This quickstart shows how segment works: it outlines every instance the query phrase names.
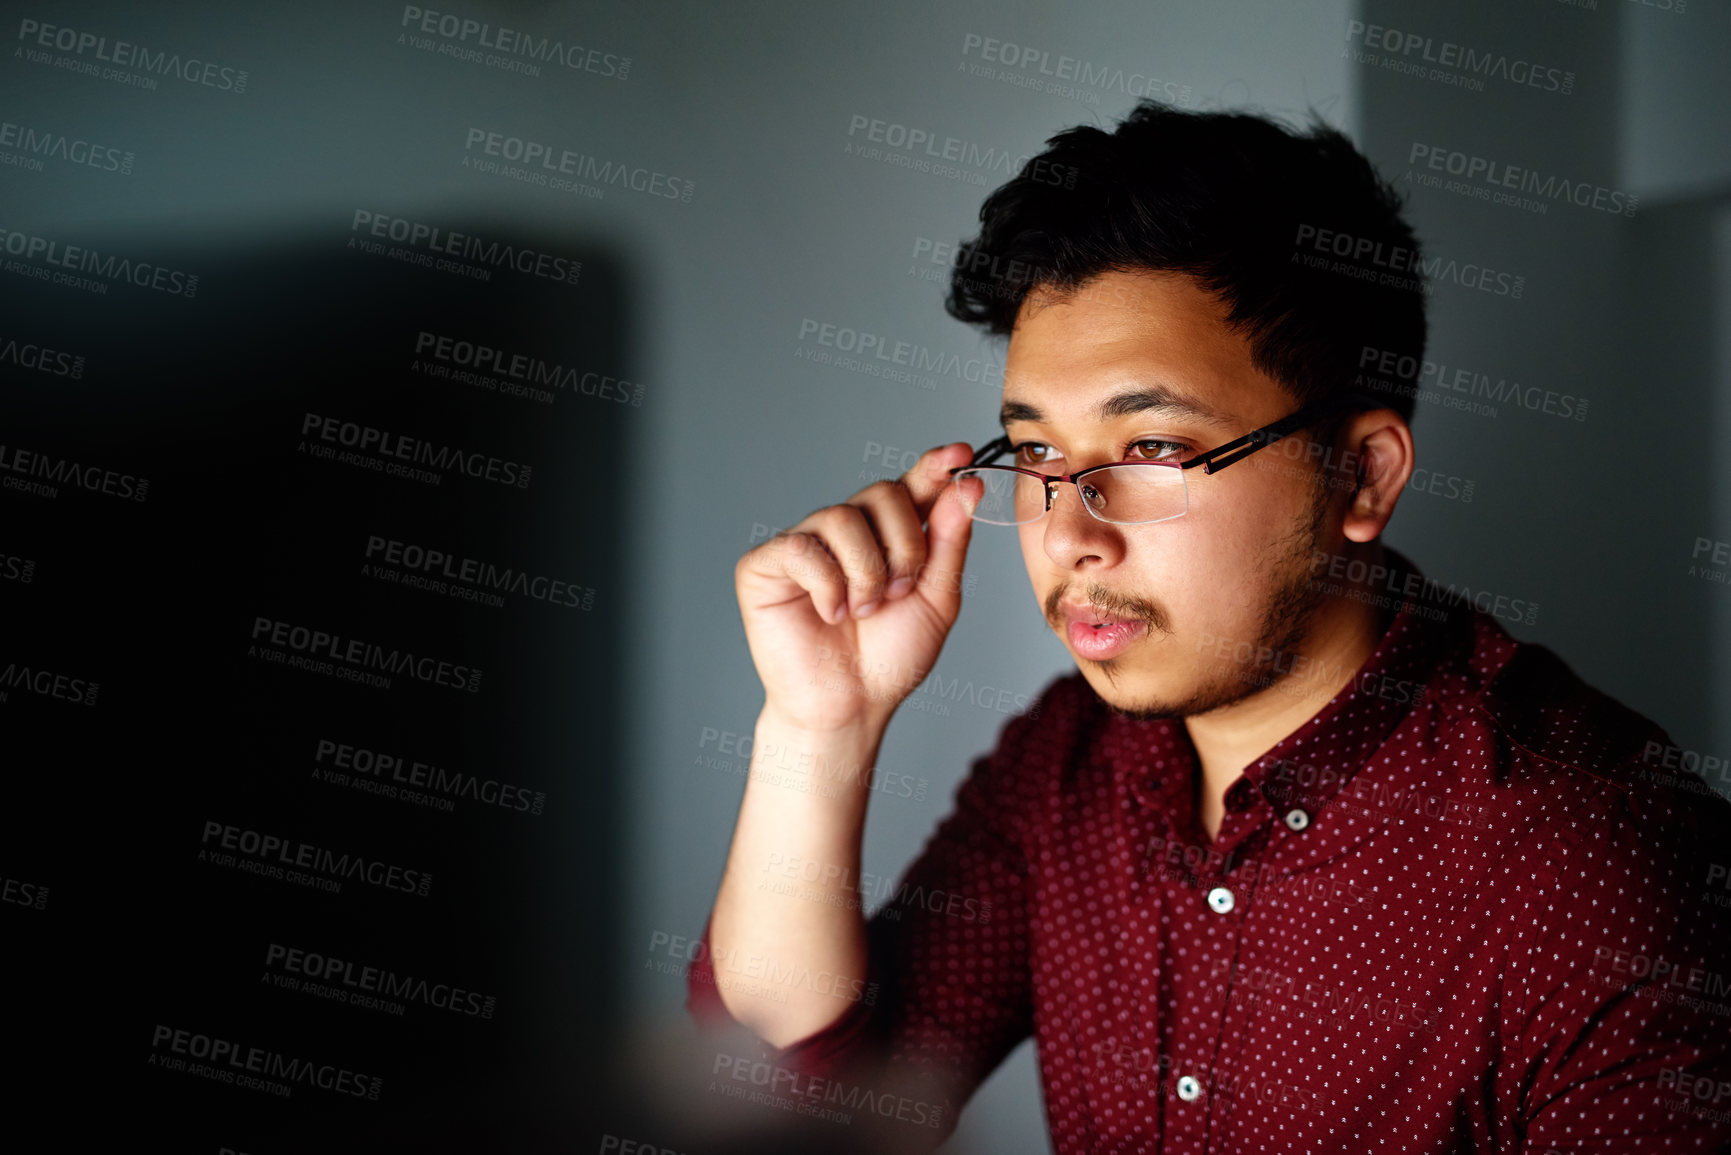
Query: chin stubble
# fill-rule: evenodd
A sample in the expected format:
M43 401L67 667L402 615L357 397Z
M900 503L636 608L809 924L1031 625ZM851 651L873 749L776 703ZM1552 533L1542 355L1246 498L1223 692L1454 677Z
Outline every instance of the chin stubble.
M1288 533L1266 544L1260 559L1282 573L1282 579L1265 606L1260 625L1256 653L1270 655L1237 673L1203 684L1184 700L1173 702L1152 701L1122 708L1108 704L1113 712L1140 721L1197 716L1232 705L1266 690L1286 676L1272 672L1279 658L1294 651L1307 635L1324 596L1310 578L1310 563L1327 514L1329 491L1319 483L1309 511L1293 524ZM1119 658L1095 663L1116 687Z

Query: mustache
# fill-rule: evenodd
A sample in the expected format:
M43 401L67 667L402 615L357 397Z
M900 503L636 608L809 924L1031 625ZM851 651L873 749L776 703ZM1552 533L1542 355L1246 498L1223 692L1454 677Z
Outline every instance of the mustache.
M1067 600L1086 601L1090 608L1105 617L1134 620L1145 623L1151 633L1171 634L1169 617L1160 605L1153 601L1131 595L1117 593L1098 583L1087 583L1081 598L1069 599L1071 583L1065 582L1053 588L1046 597L1044 607L1045 615L1052 628L1061 633L1065 624L1061 612L1061 604Z

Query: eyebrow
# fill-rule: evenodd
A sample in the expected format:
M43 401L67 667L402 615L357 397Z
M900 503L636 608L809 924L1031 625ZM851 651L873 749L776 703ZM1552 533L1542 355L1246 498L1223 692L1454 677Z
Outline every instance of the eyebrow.
M1103 399L1093 410L1094 421L1105 423L1130 415L1149 413L1193 420L1224 429L1234 429L1240 424L1219 410L1159 385L1147 384L1115 393ZM1011 421L1046 422L1046 415L1038 407L1026 402L1011 399L1005 401L1000 412L1000 424L1006 428Z

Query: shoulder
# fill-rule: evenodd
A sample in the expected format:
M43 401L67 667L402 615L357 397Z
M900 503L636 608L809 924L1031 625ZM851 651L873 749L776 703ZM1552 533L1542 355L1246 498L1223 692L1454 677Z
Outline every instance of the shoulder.
M1091 773L1098 760L1095 750L1111 723L1111 712L1079 671L1052 679L1023 712L1010 717L1000 729L993 751L976 760L960 794L960 802L987 805L1001 818L1017 824L1043 811L1079 775Z
M1543 645L1517 642L1508 659L1485 684L1472 705L1498 730L1510 747L1531 762L1534 772L1550 772L1608 787L1626 795L1638 779L1631 772L1650 748L1662 749L1669 741L1660 725L1582 680L1557 654Z
M992 758L1030 768L1052 766L1072 755L1079 743L1083 744L1101 728L1110 713L1080 672L1055 677L1037 694L1026 710L1011 716L1000 729Z
M1682 768L1676 745L1661 725L1584 681L1564 660L1546 646L1516 642L1507 661L1488 679L1472 704L1474 711L1496 729L1502 744L1503 762L1512 769L1606 797L1615 807L1637 812L1680 806L1692 800L1703 800L1709 813L1731 814L1731 806L1703 778Z
M1635 893L1650 909L1697 905L1711 899L1705 889L1714 859L1731 860L1731 804L1700 777L1683 769L1674 742L1659 724L1584 681L1561 657L1543 645L1515 642L1489 617L1476 613L1473 655L1455 664L1460 677L1470 685L1443 708L1457 737L1467 735L1483 756L1470 773L1481 790L1499 796L1512 834L1543 854L1538 882L1554 895L1610 885L1623 894ZM1489 651L1499 654L1494 666L1488 664L1475 659Z

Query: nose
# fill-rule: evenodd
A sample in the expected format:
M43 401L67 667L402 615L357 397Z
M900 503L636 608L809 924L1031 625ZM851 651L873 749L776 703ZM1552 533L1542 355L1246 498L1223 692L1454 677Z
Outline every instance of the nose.
M1120 562L1124 555L1124 539L1118 528L1097 518L1085 507L1075 483L1058 483L1042 525L1044 551L1055 564L1065 570L1108 568Z

